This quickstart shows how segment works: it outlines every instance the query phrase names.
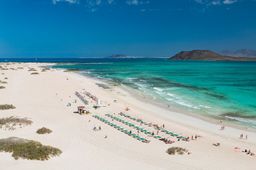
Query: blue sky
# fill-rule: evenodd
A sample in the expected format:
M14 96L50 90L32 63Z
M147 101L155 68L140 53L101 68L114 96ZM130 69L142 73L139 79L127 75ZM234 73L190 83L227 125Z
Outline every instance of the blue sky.
M108 56L112 54L124 54L137 56L156 57L167 57L181 50L202 49L209 49L218 51L227 49L232 50L244 48L252 49L256 49L256 0L0 0L0 57L95 57Z

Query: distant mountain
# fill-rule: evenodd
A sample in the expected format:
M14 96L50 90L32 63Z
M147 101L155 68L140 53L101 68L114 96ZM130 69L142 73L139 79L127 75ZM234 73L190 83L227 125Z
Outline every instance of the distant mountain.
M172 57L170 57L170 60L188 60L205 61L256 61L256 58L242 57L227 56L219 54L215 52L208 50L193 50L191 51L184 51L180 52Z
M225 50L221 51L221 54L226 55L232 56L247 57L256 57L256 50L245 49L241 49L239 50L234 50L236 51L229 50Z

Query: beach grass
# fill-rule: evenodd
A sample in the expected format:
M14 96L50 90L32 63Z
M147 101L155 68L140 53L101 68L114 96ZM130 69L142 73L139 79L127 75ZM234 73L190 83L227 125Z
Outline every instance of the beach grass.
M169 148L166 152L170 155L177 155L175 154L182 155L186 153L189 153L188 150L185 149L180 147L173 147Z
M4 86L0 86L0 89L4 89L6 87Z
M0 70L5 71L9 69L2 67L1 68L0 66Z
M38 75L40 73L36 72L32 72L31 75Z
M48 134L52 133L52 130L51 130L47 128L43 127L41 128L36 131L36 133L41 134Z
M7 152L12 153L12 158L13 156L16 160L20 158L30 160L42 160L40 161L48 160L52 157L60 155L62 152L60 149L49 146L42 145L41 143L36 141L19 138L15 137L10 137L12 138L0 139L0 152Z
M45 72L49 70L49 69L48 69L45 68L41 70L41 72Z
M29 68L28 72L29 71L37 71L37 70L33 68Z
M1 81L0 79L0 84L7 84L7 82L5 81Z
M16 126L23 127L21 126L26 126L32 124L32 121L27 119L28 118L20 118L12 117L9 117L5 118L1 118L0 121L0 130L1 128L4 129L2 128L9 130L15 130L16 128Z
M12 105L8 104L4 104L0 105L0 110L6 110L15 109L16 107Z

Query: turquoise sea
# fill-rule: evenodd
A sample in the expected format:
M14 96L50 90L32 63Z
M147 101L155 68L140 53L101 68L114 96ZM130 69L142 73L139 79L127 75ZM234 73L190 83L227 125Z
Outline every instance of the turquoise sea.
M186 110L196 114L211 116L220 119L226 119L237 123L256 128L256 62L211 62L203 61L199 62L191 61L170 61L166 59L86 59L73 63L60 63L55 68L76 69L81 70L81 73L102 79L112 81L129 86L155 98L165 102L171 106Z

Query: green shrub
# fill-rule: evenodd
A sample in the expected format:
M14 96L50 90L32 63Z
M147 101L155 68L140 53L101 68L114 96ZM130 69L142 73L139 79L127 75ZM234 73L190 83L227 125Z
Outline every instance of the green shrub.
M41 72L45 72L51 69L48 69L50 68L45 67L43 68L42 68Z
M3 84L7 84L7 82L5 81L1 81L0 79L0 83Z
M36 69L32 68L31 68L27 71L38 71Z
M15 109L16 107L12 105L6 104L2 105L0 105L0 110L4 110Z
M12 155L16 160L20 158L24 159L33 160L41 160L41 161L50 159L51 157L60 155L63 152L57 148L52 147L43 145L39 142L34 141L20 138L12 137L13 138L1 139L0 140L0 152L8 152L12 153Z
M39 134L49 134L53 131L47 128L44 127L37 130L38 135Z
M17 126L22 127L22 126L26 126L32 124L32 121L25 118L24 118L9 117L5 118L1 118L0 121L0 130L1 128L4 129L11 130L15 130Z
M174 155L177 154L182 155L186 153L189 153L188 150L185 149L180 147L173 147L169 148L166 152L170 155Z

